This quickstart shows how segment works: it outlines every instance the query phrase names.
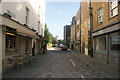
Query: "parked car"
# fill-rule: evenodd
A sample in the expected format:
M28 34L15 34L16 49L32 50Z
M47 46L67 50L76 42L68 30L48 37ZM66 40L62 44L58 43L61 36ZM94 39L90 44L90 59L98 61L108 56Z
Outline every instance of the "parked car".
M52 47L56 47L56 44L52 44Z
M62 46L64 47L61 47L62 52L63 51L67 51L68 50L67 46Z
M61 48L65 46L62 44L59 45L60 49Z
M52 47L57 47L54 45L52 45Z

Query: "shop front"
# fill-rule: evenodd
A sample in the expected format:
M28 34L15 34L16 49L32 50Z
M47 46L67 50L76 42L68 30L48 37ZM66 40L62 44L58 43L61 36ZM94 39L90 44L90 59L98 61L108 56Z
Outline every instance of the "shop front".
M93 37L94 35L94 55L93 55L95 59L98 59L103 62L109 64L114 64L112 65L117 64L118 66L118 62L120 57L119 52L120 54L120 30L119 26L120 24L117 24L115 25L102 30L101 32L101 30L97 33L98 32L94 33ZM107 34L106 32L107 30ZM114 28L111 28L112 27Z
M10 28L11 27L6 27L5 34L5 36L6 40L5 38L6 42L5 40L6 46L5 44L6 49L5 52L5 56L15 55L16 54L20 54L20 51L18 47L16 47L17 45L17 41L19 41L15 38L17 38L17 36L16 32L17 34L16 29Z
M5 16L0 16L1 19L2 17L2 22L0 23L2 32L2 59L5 59L9 57L21 55L25 55L23 54L30 52L28 53L32 53L32 39L39 39L39 38L36 34L34 30L32 30L29 28L25 26L10 18L8 18Z

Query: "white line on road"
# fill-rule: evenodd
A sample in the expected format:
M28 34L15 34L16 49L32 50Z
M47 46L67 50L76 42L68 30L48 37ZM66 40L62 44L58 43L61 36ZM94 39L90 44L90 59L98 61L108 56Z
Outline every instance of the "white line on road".
M75 68L76 66L72 59L69 59L72 63Z
M81 76L82 79L85 80L84 76Z

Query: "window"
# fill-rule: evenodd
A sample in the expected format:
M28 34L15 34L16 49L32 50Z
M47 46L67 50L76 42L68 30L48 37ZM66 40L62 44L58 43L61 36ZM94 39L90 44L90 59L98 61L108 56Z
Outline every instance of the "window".
M88 28L90 28L90 17L88 20Z
M117 0L113 0L115 1L110 2L110 18L115 16L118 15L118 4Z
M38 32L40 32L40 21L38 21Z
M41 35L43 35L43 28L41 28Z
M40 18L40 5L38 11L38 15Z
M103 35L96 37L95 41L96 39L96 51L101 53L105 53L106 51L106 35Z
M90 0L88 0L88 11L90 7Z
M110 49L111 51L115 51L119 50L120 52L120 46L119 48L120 44L120 32L115 32L113 33L112 33L109 35L110 39Z
M101 7L98 11L98 23L101 23L102 21L102 9Z
M16 43L15 41L16 39L16 38L14 34L10 33L6 33L6 52L5 56L12 55L18 53L15 49L16 45L15 47Z
M25 24L28 24L29 12L29 10L26 6L26 15L25 20Z
M16 36L12 35L12 33L9 33L9 36L8 33L6 33L6 48L10 48L8 49L12 48L10 49L15 48L15 37ZM11 35L10 36L10 34L11 34Z

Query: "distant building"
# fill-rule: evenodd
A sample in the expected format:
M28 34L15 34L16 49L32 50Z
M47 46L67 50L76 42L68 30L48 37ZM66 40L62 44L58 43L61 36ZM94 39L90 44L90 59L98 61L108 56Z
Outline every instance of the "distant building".
M79 48L81 47L80 44L80 38L81 34L80 36L81 32L80 34L81 28L80 30L81 26L80 28L81 24L80 26L81 21L79 20L81 20L80 18L81 16L80 15L81 11L80 13L80 7L76 15L76 21L75 25L76 23L75 28L75 36L76 34L75 39L75 48L77 52L80 52L81 49Z
M64 25L64 44L69 47L70 41L70 25L66 25L65 27Z

